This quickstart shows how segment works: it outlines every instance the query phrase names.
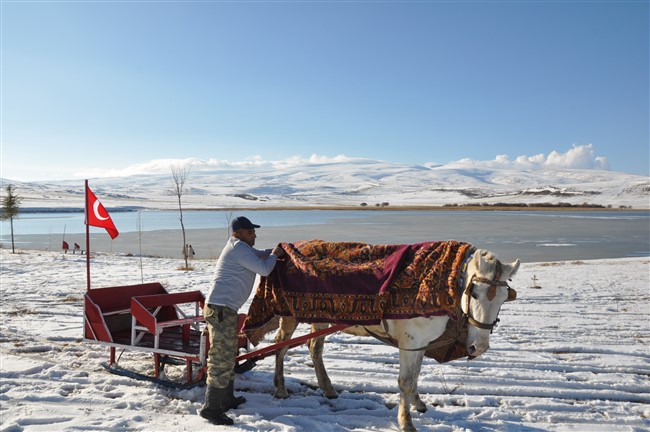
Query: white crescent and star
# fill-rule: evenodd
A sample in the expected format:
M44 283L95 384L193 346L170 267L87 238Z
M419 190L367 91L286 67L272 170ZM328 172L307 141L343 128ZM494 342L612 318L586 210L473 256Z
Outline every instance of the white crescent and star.
M99 211L99 207L100 203L99 200L95 200L94 204L93 205L93 211L96 218L100 220L108 220L109 218L109 216L105 217L100 216Z

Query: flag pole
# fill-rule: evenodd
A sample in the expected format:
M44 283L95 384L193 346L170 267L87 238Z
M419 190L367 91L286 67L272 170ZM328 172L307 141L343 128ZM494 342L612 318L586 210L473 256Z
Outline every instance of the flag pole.
M86 261L87 267L86 271L87 275L87 291L90 291L91 287L90 274L90 245L89 230L88 207L88 181L86 178L85 183L85 213L86 235Z

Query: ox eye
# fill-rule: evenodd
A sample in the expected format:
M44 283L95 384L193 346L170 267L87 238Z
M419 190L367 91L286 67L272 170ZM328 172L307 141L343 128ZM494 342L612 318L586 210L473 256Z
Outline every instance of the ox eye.
M472 292L471 295L474 299L479 299L479 294L475 292Z

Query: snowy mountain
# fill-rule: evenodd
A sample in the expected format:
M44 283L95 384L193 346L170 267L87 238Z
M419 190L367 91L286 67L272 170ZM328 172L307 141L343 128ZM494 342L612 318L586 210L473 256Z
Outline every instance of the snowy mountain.
M411 165L364 159L346 159L319 162L301 160L279 163L222 164L218 167L191 159L185 164L190 170L182 200L185 208L264 207L369 206L436 206L504 204L515 205L552 205L563 203L574 205L586 204L619 207L650 208L650 177L596 169L530 168L503 166L466 160L444 165ZM172 192L171 166L166 172L162 169L152 173L89 179L90 186L107 208L150 208L165 209L177 207L177 198ZM3 179L3 190L10 182L23 199L21 207L25 209L45 208L50 209L83 208L83 180L20 182Z

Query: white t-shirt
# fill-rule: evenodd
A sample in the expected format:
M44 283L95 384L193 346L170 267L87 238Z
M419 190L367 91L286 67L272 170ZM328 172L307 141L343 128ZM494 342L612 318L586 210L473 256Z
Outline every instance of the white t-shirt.
M214 283L208 294L207 303L215 305L226 306L236 311L240 309L247 300L252 290L256 275L267 276L273 269L277 260L277 256L271 253L272 249L259 250L234 237L230 237L220 256L216 265Z

